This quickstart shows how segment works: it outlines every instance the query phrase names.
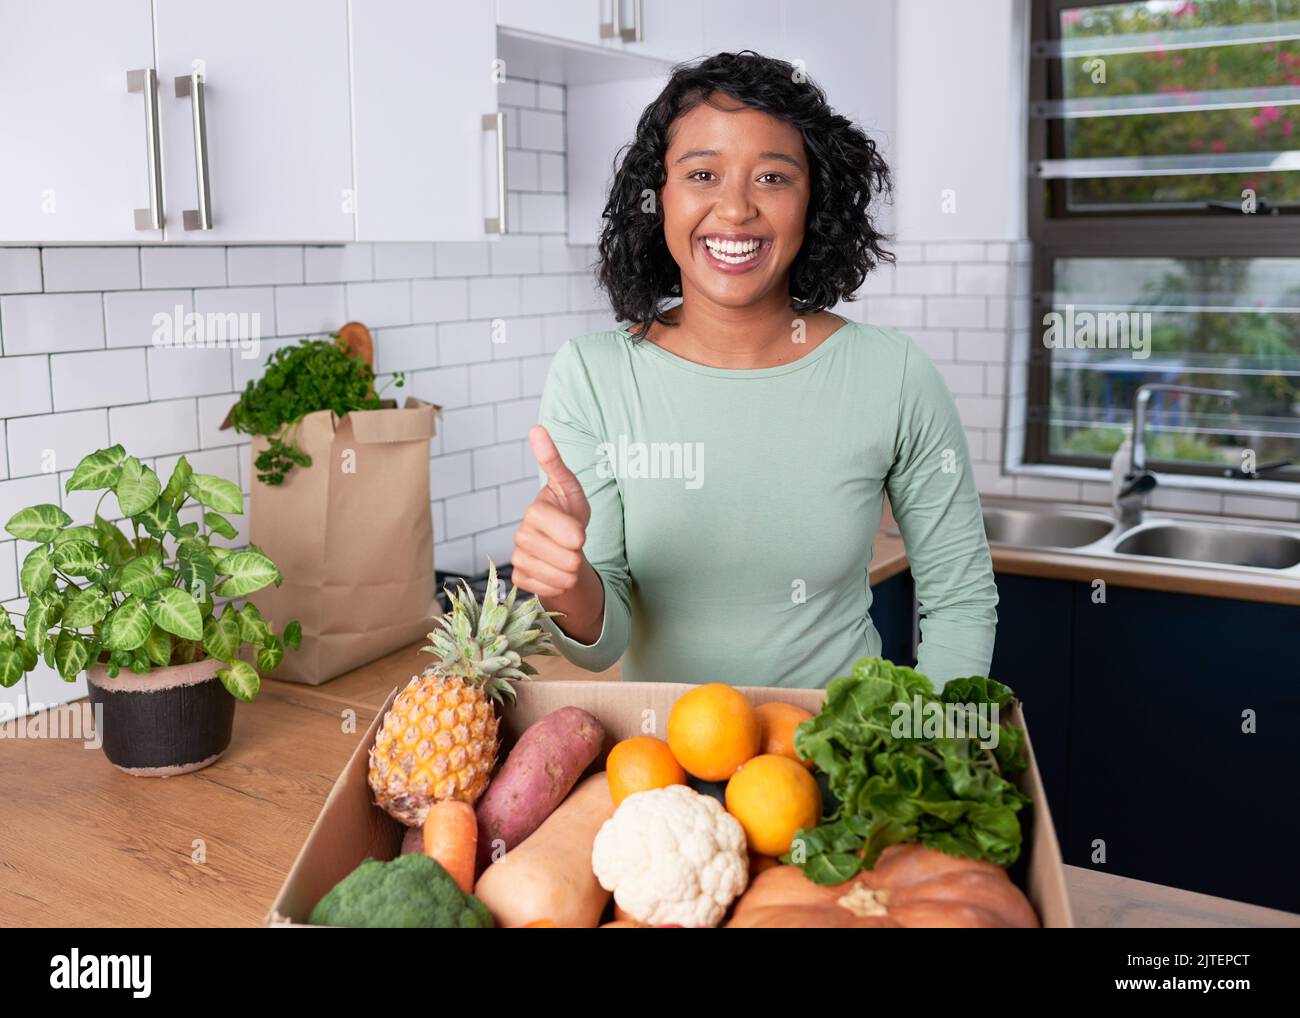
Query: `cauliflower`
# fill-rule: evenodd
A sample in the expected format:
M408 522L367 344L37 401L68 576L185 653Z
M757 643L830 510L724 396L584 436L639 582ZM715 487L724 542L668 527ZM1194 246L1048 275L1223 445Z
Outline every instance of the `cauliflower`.
M745 889L748 879L747 844L742 826L713 798L700 794L682 784L630 794L596 835L592 855L592 870L603 888L613 892L616 903L633 918L646 924L691 927L716 927L733 900Z

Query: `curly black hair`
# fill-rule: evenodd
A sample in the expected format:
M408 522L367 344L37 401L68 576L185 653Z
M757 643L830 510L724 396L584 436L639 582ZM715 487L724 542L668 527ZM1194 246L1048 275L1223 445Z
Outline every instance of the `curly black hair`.
M886 237L877 231L868 209L873 199L892 190L890 172L874 141L850 120L833 112L822 89L791 63L746 50L714 54L695 63L676 65L664 90L641 114L633 141L623 147L603 215L605 221L598 245L597 277L619 321L639 323L638 335L646 335L652 321L668 324L662 316L666 301L681 296L681 275L664 238L662 204L656 200L651 211L643 209L646 192L658 194L666 181L665 161L671 126L677 118L719 93L798 127L810 159L811 189L805 239L789 270L793 307L800 315L819 311L853 298L868 273L881 262L893 263L894 255L881 246Z

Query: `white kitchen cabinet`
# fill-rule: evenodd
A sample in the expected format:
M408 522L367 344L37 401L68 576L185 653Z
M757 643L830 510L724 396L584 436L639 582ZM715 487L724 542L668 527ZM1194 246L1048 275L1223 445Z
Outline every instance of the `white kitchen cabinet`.
M151 241L161 240L161 229L136 229L134 210L148 208L150 189L145 93L128 93L128 71L154 67L150 0L46 0L0 0L0 142L5 150L0 162L0 242Z
M693 60L705 53L705 30L706 4L681 2L677 0L612 0L620 5L620 23L625 32L622 49L627 52L656 57L677 62ZM639 30L640 42L630 37Z
M424 0L351 0L352 98L357 207L357 239L364 241L476 240L485 237L485 219L497 216L499 163L494 129L484 129L483 117L497 112L497 86L491 74L496 52L495 0L464 0L454 5L433 5Z
M602 25L612 25L611 0L497 0L497 22L500 26L534 33L566 41L594 45L607 45L614 41L602 36Z
M226 242L351 241L355 236L349 100L347 0L153 0L162 128L168 242ZM177 96L175 78L201 74L205 131L196 122L193 96ZM199 229L202 153L196 150L196 134L205 142L210 229Z
M571 125L582 125L582 130L569 130L566 159L568 202L568 240L570 244L591 245L597 242L603 223L602 215L615 166L623 146L633 140L640 114L662 89L665 82L663 76L581 85L569 85L566 114Z

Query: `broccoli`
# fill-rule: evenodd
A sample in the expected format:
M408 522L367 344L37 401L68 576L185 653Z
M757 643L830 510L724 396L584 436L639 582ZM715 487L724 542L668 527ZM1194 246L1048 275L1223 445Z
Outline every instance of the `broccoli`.
M494 923L486 906L478 899L461 891L455 881L437 861L423 854L412 853L387 862L368 858L322 897L311 914L309 923L323 926L381 928L492 928Z

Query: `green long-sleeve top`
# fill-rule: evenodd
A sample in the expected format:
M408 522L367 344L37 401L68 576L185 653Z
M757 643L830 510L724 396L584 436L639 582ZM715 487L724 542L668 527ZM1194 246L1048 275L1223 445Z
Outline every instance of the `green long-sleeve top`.
M821 688L861 657L880 653L881 639L870 618L869 564L887 493L909 557L922 619L917 667L939 688L952 677L988 674L994 641L997 596L966 439L952 398L936 369L910 338L896 331L849 321L807 354L785 365L754 369L717 368L691 362L621 329L570 338L556 353L544 388L540 415L566 465L580 480L592 509L583 552L601 577L605 594L602 631L591 645L571 639L549 618L543 623L563 656L583 669L600 672L622 658L623 679Z

